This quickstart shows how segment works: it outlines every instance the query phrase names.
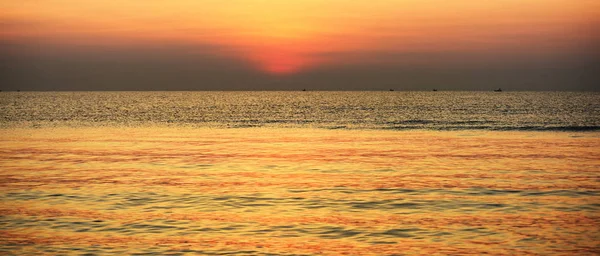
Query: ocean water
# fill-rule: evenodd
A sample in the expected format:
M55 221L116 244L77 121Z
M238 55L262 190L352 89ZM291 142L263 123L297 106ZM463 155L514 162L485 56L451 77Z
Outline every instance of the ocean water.
M480 129L493 130L600 130L600 93L594 92L437 92L2 92L0 96L0 123L4 126L24 125L39 126L104 126L127 125L131 126L155 124L163 125L168 124L207 127L293 127L360 129L385 129L400 130L413 129L446 130Z
M600 248L600 93L527 92L503 93L473 92L1 92L0 97L0 254L13 255L362 255L599 255Z

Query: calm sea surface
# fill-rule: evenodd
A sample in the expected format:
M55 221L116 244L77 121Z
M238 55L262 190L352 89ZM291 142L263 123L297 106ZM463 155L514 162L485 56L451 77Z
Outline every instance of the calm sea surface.
M600 130L600 93L542 92L319 92L2 92L0 96L0 123L4 126L20 125L49 126L57 125L82 126L100 126L166 124L219 127L286 127L392 129L398 130L409 129L453 130L472 129L503 130Z
M101 92L0 92L0 254L15 255L199 255L599 255L600 248L600 93L528 92Z

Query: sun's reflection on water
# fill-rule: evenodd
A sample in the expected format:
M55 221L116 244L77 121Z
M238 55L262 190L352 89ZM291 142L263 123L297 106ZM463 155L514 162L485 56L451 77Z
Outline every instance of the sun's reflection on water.
M236 254L354 254L358 255L404 253L476 254L487 253L512 254L597 254L600 221L599 178L597 171L600 166L598 133L579 133L574 137L565 132L505 132L463 131L459 132L344 130L260 128L235 129L152 127L138 128L81 128L3 129L0 147L1 184L0 225L0 249L5 252L44 253L169 253L184 252L210 254L230 252Z

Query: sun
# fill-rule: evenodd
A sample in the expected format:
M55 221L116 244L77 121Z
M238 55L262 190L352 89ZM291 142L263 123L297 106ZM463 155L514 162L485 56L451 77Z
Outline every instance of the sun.
M265 50L256 52L250 57L255 63L258 68L263 72L274 75L289 75L298 73L304 70L314 62L301 54L292 52L273 49L263 49Z

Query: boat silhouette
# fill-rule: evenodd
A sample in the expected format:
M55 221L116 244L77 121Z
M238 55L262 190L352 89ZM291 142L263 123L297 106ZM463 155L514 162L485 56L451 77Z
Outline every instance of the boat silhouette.
M500 88L496 89L495 88L494 92L502 92L502 89Z

